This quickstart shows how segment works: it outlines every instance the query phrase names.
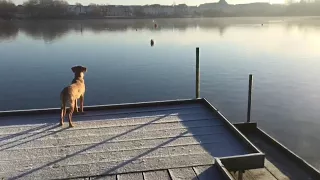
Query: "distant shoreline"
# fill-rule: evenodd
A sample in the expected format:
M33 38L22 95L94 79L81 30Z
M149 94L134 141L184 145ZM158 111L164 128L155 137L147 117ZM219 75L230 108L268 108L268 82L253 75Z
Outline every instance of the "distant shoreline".
M129 17L125 16L121 17L120 16L114 17L115 16L105 17L85 17L65 18L16 18L9 20L0 19L0 22L4 22L21 21L54 21L61 20L59 21L84 20L137 20L142 19L140 20L149 19L205 19L218 18L216 19L223 18L273 18L271 17L278 18L291 18L289 17L295 18L299 17L304 18L312 18L312 17L316 18L320 18L320 16L306 16L308 15L302 16L298 15L294 16L284 15L276 15L272 16L225 16L205 17L197 16L185 17L157 17L159 16L151 17Z
M193 16L187 17L161 17L157 16L153 17L152 16L146 17L139 17L121 16L110 16L108 17L73 17L55 18L14 18L10 20L0 19L0 23L2 21L22 20L97 20L114 19L167 19L192 18L203 18L201 17L197 17Z

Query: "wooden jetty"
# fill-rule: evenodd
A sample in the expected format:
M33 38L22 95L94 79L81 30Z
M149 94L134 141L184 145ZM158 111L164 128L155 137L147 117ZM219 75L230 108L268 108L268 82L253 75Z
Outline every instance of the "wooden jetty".
M144 103L103 106L85 107L86 114L75 116L77 122L75 128L58 127L59 109L53 109L1 112L0 142L0 177L7 179L64 179L103 176L121 176L148 176L144 174L160 173L168 175L173 179L186 175L197 177L219 174L229 180L231 176L226 170L245 170L263 167L265 155L261 152L227 120L205 99L196 99L192 100L182 100ZM205 173L211 171L216 173Z
M197 58L196 95L195 99L148 102L112 105L90 106L85 107L85 114L74 116L75 128L59 127L60 108L7 111L0 112L0 179L30 179L34 180L59 179L80 179L84 180L93 179L116 180L251 180L320 180L320 172L259 128L256 123L252 123L250 118L251 102L252 74L249 81L248 106L248 122L233 124L228 120L211 104L205 98L200 98L199 49L197 49Z
M60 109L43 109L19 111L6 111L0 113L0 178L7 179L108 179L200 179L268 179L272 180L281 179L319 179L319 172L258 128L256 123L231 124L220 112L204 99L192 99L188 100L181 100L102 106L85 107L86 114L75 116L76 128L58 127Z

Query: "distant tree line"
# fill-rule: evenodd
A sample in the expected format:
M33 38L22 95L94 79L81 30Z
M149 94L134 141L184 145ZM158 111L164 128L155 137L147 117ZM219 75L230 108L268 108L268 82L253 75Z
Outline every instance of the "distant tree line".
M47 19L52 18L63 18L72 16L73 14L69 13L68 9L69 5L67 1L63 0L28 0L23 3L23 5L16 6L14 3L9 0L0 0L0 19L11 19L17 16L15 15L20 13L25 15L29 17L30 18L43 18ZM89 6L91 10L89 14L86 15L90 16L96 16L100 15L100 10L99 5L91 3ZM75 5L78 6L83 7L79 2Z
M23 3L23 13L27 14L31 17L38 17L49 18L60 17L66 15L68 4L66 1L62 0L29 0ZM19 14L19 10L22 11L21 8L22 6L17 6L12 2L9 0L0 0L0 18L5 19L11 19L15 17L18 12Z
M11 19L15 14L17 10L16 5L10 1L4 0L0 0L0 18L5 19Z
M62 0L29 0L23 3L24 8L24 12L30 16L36 18L57 18L65 16L67 12L68 8L68 4L66 1Z
M68 17L73 16L68 10L69 6L66 0L28 0L21 5L17 6L9 0L0 0L0 19L12 19L19 16L20 13L30 18L64 18ZM258 9L251 12L243 11L238 11L232 12L227 13L222 10L208 10L195 15L208 17L231 16L282 16L280 15L289 16L315 16L320 15L320 0L286 0L287 5L279 10L279 6L275 5L271 5L267 8L262 10ZM96 17L101 16L102 12L100 7L96 4L90 4L90 13L86 14L86 16L92 16ZM147 16L141 8L135 8L133 14L136 16ZM75 4L82 7L80 3Z

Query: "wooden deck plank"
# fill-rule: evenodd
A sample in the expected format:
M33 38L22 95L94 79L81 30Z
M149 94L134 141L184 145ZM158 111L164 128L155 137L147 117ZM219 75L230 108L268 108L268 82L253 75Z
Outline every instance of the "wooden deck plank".
M265 168L275 177L276 177L277 180L290 180L290 178L289 178L285 175L274 165L268 160L266 158L265 163Z
M107 111L109 110L103 111L92 111L84 112L87 114L81 115L76 115L75 113L74 120L77 121L82 121L103 120L108 119L131 118L139 117L154 116L161 116L178 115L182 114L203 113L208 113L208 111L200 106L198 107L184 108L181 105L180 108L175 108L173 109L164 107L160 107L156 109L148 110L143 110L146 108L135 108L127 110L118 110ZM25 116L10 116L10 120L8 117L0 117L0 126L9 125L33 124L50 123L54 123L59 121L59 113L54 114L35 115ZM159 109L159 111L156 110Z
M243 179L241 180L261 180L259 179L254 179L253 176L248 172L250 171L245 171L243 174ZM235 180L238 180L239 178L239 172L231 172L230 174L232 175Z
M208 144L204 146L202 145L186 145L167 147L159 147L142 149L111 151L85 152L86 149L72 152L57 150L55 155L45 154L38 154L38 156L30 156L28 152L19 154L20 153L10 154L9 156L5 156L1 157L0 163L9 163L16 167L13 163L23 164L24 162L29 163L35 164L36 163L40 163L48 161L53 161L59 158L62 158L73 154L77 154L71 158L68 158L68 163L72 163L89 162L96 160L98 158L102 159L106 159L110 161L114 161L138 155L143 153L147 151L152 151L145 156L144 157L170 156L171 155L187 154L198 153L196 154L205 153L216 155L224 154L233 152L233 154L239 154L240 150L235 149L229 150L229 147L220 147L219 144ZM6 168L10 168L10 165L4 167Z
M55 134L57 136L73 136L78 135L80 130L82 133L91 134L99 134L103 133L112 134L118 134L123 133L128 131L133 132L145 131L160 130L165 130L187 128L205 127L220 128L224 129L224 127L220 124L215 124L212 120L208 119L206 120L191 121L183 122L172 122L168 123L150 124L135 125L129 126L104 127L88 128L73 128L71 129L67 128L63 129L59 126L55 126L51 128L46 129L45 132L43 131L34 131L33 133L29 133L25 134L26 136L31 135L37 135L40 133L44 133L46 132L48 133L58 131L60 132ZM1 134L0 137L3 141L7 140L3 137L9 134ZM18 137L16 138L21 138L24 136L22 135ZM14 137L9 139L14 140L15 140Z
M112 175L114 176L108 176L96 177L92 177L88 180L117 180L117 179L116 175Z
M259 168L261 169L256 169L247 171L245 175L245 179L244 180L272 180L278 180L265 168Z
M35 164L31 167L27 167L19 171L13 170L15 171L0 172L0 177L7 178L21 178L26 180L31 179L37 180L40 179L44 180L47 179L52 179L49 177L62 178L68 178L89 176L104 175L108 175L124 173L141 171L145 171L166 169L183 167L205 165L214 164L214 159L211 155L202 154L198 155L185 155L175 156L156 158L147 159L142 159L139 157L134 157L125 161L115 162L98 162L91 164L79 164L64 166L59 165L64 159L46 163L47 164ZM68 157L64 158L67 159Z
M237 180L238 180L238 174L235 172L229 172L234 179Z
M126 131L119 133L115 132L111 133L107 131L99 131L99 130L92 132L87 132L87 134L82 134L87 131L75 131L77 132L68 131L64 128L57 128L52 131L46 131L38 134L17 138L12 138L1 141L1 145L5 144L8 142L12 142L34 140L52 140L56 139L58 140L69 139L74 142L78 138L83 139L86 137L97 137L101 136L110 138L115 137L119 140L123 140L128 139L132 140L150 137L150 135L153 135L152 138L159 138L167 136L174 136L176 133L181 134L183 132L187 132L193 135L218 134L226 132L223 128L215 127L216 126L210 127L206 127L201 126L189 128L183 127L176 129L166 129L166 126L162 129L150 131ZM149 136L144 136L145 133ZM118 138L117 135L121 135Z
M144 180L171 180L168 170L164 170L160 171L155 171L145 172L143 173L144 177Z
M218 169L214 167L214 165L212 166L201 166L193 167L194 171L195 171L197 176L199 180L223 180L225 179L219 171Z
M243 173L243 180L280 180L275 177L265 168L260 168L258 169L248 170ZM233 178L237 180L239 176L239 172L230 172L230 173L233 177Z
M179 168L175 169L169 169L170 176L172 177L172 180L198 180L197 176L192 168Z
M210 119L216 124L222 124L222 122L218 120L214 120L208 113L191 113L189 114L167 115L135 117L133 118L126 117L122 118L116 118L110 119L104 118L101 120L97 120L75 121L76 125L73 129L78 130L76 129L93 128L107 127L128 126L136 125L151 124L167 123L174 122L184 122L189 121L206 120ZM26 125L0 126L0 132L6 135L12 134L17 134L32 133L33 131L38 132L46 129L57 125L58 121L53 122L55 123L49 123L30 125L32 124ZM82 117L81 115L76 117ZM57 119L57 117L54 118Z
M104 134L87 136L87 137L79 134L80 137L72 137L58 138L53 135L49 138L45 138L33 137L29 139L25 140L17 141L6 143L0 145L0 151L25 148L29 148L42 147L46 148L51 147L59 147L77 145L85 145L90 144L95 145L101 145L106 143L117 142L122 142L143 140L162 139L168 138L171 139L176 139L182 137L187 137L194 136L200 143L202 140L206 141L206 135L211 135L213 142L233 142L233 138L228 136L223 133L214 133L211 128L205 127L204 128L178 129L173 131L169 130L162 130L150 132L137 132L121 134L114 134L110 135ZM42 136L49 136L46 134ZM221 141L218 141L220 137Z
M304 179L313 180L313 178L307 173L300 168L296 163L291 160L284 154L279 151L274 147L267 143L257 135L253 134L249 135L248 134L249 139L259 148L265 153L266 153L266 157L280 172L291 180L299 180ZM267 168L270 172L274 172L272 168L273 167L268 166ZM279 173L274 173L275 177ZM283 178L282 174L278 177Z
M125 174L117 175L117 180L144 180L143 178L143 174L141 173L127 173L129 174Z
M11 141L7 142L5 141L0 143L0 151L9 150L17 150L35 148L46 148L59 147L64 148L68 147L77 148L72 146L81 145L89 146L92 145L99 145L103 146L104 144L120 142L151 140L155 139L159 140L168 138L176 140L183 137L189 137L193 136L199 143L204 142L208 142L209 136L211 136L211 142L219 142L222 144L228 144L235 147L243 147L232 136L223 130L217 130L218 132L213 132L213 130L218 128L204 127L200 128L191 128L177 129L173 131L169 130L160 130L140 132L136 132L119 134L115 134L109 135L102 132L99 134L88 134L86 137L83 133L79 132L80 137L74 136L75 137L64 136L64 137L56 135L58 133L49 133L47 132L38 136L25 139L18 141Z
M12 160L19 159L19 156L26 155L23 159L27 159L38 158L44 156L58 156L62 154L71 154L77 152L81 152L78 154L94 153L109 152L126 151L130 150L151 149L155 148L160 145L163 144L161 147L171 147L193 145L203 145L204 148L209 146L213 143L217 143L222 144L218 147L228 146L227 145L232 142L226 141L221 140L223 139L217 139L222 136L215 135L216 138L212 138L211 139L212 135L206 135L202 136L177 137L174 141L170 140L175 137L167 138L140 140L130 141L110 142L100 143L98 146L94 147L93 146L102 141L94 141L87 144L71 144L63 146L59 144L56 146L44 146L38 147L36 146L28 148L24 147L20 148L14 148L8 149L4 151L0 151L0 156L2 161L7 160Z
M113 176L107 176L93 177L78 178L71 179L74 180L117 180L117 179L116 175L111 175Z
M0 171L21 170L31 165L38 164L44 164L47 162L53 162L57 160L67 158L59 163L60 166L66 166L72 164L82 164L100 162L124 161L130 158L141 156L141 158L159 158L164 157L177 156L187 154L206 154L210 155L210 149L216 149L217 144L212 144L206 147L205 148L199 145L193 145L173 147L162 147L151 149L130 150L126 151L103 152L99 153L89 153L81 154L77 152L75 153L71 153L71 157L69 153L62 153L58 156L44 156L40 155L36 158L23 158L28 157L27 153L22 155L16 154L19 157L13 160L13 159L4 160L0 160L0 163L9 163L5 166L0 166ZM222 152L224 149L221 149ZM146 154L144 153L149 152Z

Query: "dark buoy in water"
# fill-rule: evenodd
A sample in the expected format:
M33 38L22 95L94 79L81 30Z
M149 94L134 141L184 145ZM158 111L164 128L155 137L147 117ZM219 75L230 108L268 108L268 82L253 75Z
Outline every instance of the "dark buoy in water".
M157 24L154 24L154 27L157 28Z
M260 24L263 26L265 24Z
M137 29L136 30L137 32Z
M150 42L151 46L154 46L154 40L152 38Z

